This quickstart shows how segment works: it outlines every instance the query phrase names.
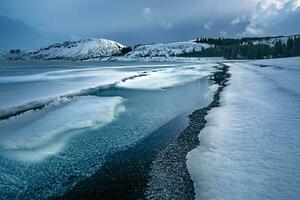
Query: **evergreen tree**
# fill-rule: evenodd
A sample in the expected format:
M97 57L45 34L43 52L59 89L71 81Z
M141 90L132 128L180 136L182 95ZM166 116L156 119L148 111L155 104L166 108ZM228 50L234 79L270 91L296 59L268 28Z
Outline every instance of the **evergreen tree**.
M292 53L293 51L293 56L299 56L300 54L300 37L294 39L293 48Z
M276 42L274 46L274 50L273 55L275 58L278 58L282 56L283 54L283 45L281 41L282 40L280 40Z
M285 51L285 56L293 56L293 52L291 51L293 51L294 39L290 37L289 37L287 41L287 43Z

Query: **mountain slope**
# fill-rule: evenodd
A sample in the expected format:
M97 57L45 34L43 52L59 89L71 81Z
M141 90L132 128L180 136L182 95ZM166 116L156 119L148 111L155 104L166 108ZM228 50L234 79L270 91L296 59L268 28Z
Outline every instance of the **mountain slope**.
M243 45L245 45L249 43L252 43L254 45L267 45L271 47L275 46L275 43L279 41L280 41L284 44L286 44L289 38L299 38L300 36L300 34L296 34L298 35L284 36L267 37L255 38L244 38L245 42L243 42Z
M45 48L42 48L36 51L33 51L26 53L16 50L11 50L8 54L4 55L9 59L26 59L49 60L81 60L94 59L103 57L107 57L120 54L122 49L126 46L111 40L103 39L88 38L86 39L82 39L78 41L70 41L61 43L57 43L49 46Z
M193 41L190 41L186 42L180 42L166 43L162 43L147 45L142 45L137 47L127 54L126 53L126 57L134 58L143 57L168 57L182 55L180 54L196 51L200 51L207 48L213 47L213 45L206 44L202 43L196 43Z

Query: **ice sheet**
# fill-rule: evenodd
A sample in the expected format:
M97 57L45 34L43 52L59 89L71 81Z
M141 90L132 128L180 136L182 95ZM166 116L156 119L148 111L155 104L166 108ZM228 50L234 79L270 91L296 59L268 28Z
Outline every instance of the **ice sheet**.
M138 77L134 79L130 79L118 83L117 86L123 88L136 89L151 90L155 90L173 87L197 80L198 79L203 78L209 76L214 69L212 68L212 64L207 65L206 63L201 65L187 66L153 71L148 73L144 76Z
M40 160L56 153L64 146L65 141L72 133L72 131L91 127L99 127L111 122L117 115L125 109L121 102L124 100L120 97L106 97L84 96L82 97L75 97L71 99L67 99L60 101L58 105L52 104L39 111L30 111L12 118L0 122L0 147L3 154L12 158L20 159L30 161Z

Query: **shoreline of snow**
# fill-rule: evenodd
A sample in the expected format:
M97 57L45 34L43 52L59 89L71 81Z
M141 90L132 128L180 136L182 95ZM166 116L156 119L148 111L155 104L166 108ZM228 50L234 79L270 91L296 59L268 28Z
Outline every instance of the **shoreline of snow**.
M94 61L114 61L119 62L117 61L126 62L134 62L138 61L143 62L182 62L199 63L210 61L221 61L226 60L222 57L180 57L176 56L172 57L171 56L167 57L136 57L134 58L130 57L122 56L120 57L110 57L99 59L101 60L97 59ZM88 61L92 61L94 60L90 60Z
M186 164L186 157L187 153L199 145L198 134L205 126L206 122L205 117L208 111L215 107L219 107L219 101L220 95L225 87L226 87L229 76L227 66L223 65L216 68L220 69L213 74L212 79L215 83L210 89L213 94L212 102L207 106L196 110L191 114L189 116L189 124L176 138L174 142L173 142L162 151L158 155L151 165L150 176L146 192L147 198L152 200L169 199L179 200L184 199L193 199L195 193L192 180L188 171Z
M296 175L299 170L298 148L300 148L299 137L299 104L299 90L296 85L299 80L299 64L300 57L288 60L293 66L288 65L287 60L270 60L262 62L268 67L260 67L246 63L227 63L230 67L231 78L228 86L222 94L221 99L222 106L212 109L206 117L207 125L199 134L200 145L188 153L186 163L194 185L196 193L195 199L239 199L244 198L255 199L259 198L268 199L297 199L300 193L298 189L300 178ZM253 64L262 63L261 59Z

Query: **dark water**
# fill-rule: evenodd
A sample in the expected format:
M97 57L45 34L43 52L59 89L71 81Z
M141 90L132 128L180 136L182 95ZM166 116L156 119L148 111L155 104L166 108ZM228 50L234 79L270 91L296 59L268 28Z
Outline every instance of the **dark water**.
M188 121L187 112L178 116L153 132L151 134L136 145L131 147L126 150L118 152L108 157L108 160L94 175L79 183L76 186L61 197L56 197L56 199L107 199L105 200L114 199L145 199L145 191L149 177L149 173L151 164L157 154L169 144L173 142L178 134L188 125Z
M194 195L193 186L186 167L186 158L187 153L199 145L198 136L199 133L206 123L205 116L210 109L219 105L220 94L225 86L229 76L227 67L223 67L222 71L215 72L212 80L219 85L218 90L214 93L212 102L208 105L204 107L199 105L194 106L195 111L188 110L166 123L137 144L125 150L116 153L108 157L108 161L92 176L80 182L73 189L56 199L103 199L107 200L120 199L146 199L146 194L151 199L193 199ZM197 88L193 93L199 92Z

